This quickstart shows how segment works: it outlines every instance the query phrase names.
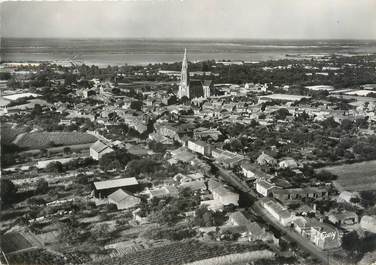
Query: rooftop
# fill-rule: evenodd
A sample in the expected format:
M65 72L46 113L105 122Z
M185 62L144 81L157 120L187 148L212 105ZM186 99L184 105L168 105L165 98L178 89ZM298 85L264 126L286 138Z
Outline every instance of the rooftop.
M138 185L138 181L133 177L129 178L124 178L109 180L104 181L94 182L95 189L98 190L109 189L113 188L129 186Z

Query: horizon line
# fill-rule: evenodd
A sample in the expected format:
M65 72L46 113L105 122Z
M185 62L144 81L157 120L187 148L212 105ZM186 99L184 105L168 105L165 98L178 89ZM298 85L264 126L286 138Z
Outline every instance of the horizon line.
M232 41L240 40L238 41L245 40L260 40L277 41L304 40L308 41L333 40L351 40L358 41L356 40L363 41L376 41L376 38L248 38L240 37L242 38L219 37L38 37L24 36L26 37L18 36L1 36L0 39L58 39L81 40L91 40L89 39L98 40L102 39L105 40L222 40L229 41L234 40Z

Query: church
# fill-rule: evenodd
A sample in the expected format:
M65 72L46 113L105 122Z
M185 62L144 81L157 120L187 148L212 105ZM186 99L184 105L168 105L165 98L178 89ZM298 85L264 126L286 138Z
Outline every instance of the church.
M211 80L190 80L189 70L187 58L187 53L186 48L184 54L184 55L182 63L181 76L178 94L179 99L185 96L190 99L197 98L207 98L211 96L211 92L213 88L213 84Z

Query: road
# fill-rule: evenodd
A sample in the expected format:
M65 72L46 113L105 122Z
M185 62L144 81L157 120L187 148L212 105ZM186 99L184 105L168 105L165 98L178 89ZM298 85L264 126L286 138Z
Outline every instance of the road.
M262 208L257 201L258 195L243 181L232 172L222 168L215 165L217 167L219 175L226 181L233 186L244 192L248 193L254 200L256 202L252 204L251 209L255 214L263 219L266 223L271 225L278 230L288 238L292 241L296 242L300 247L302 249L308 252L313 256L320 260L323 264L336 265L343 264L331 257L335 252L340 250L333 250L329 252L321 250L308 240L289 228L284 227L279 223Z

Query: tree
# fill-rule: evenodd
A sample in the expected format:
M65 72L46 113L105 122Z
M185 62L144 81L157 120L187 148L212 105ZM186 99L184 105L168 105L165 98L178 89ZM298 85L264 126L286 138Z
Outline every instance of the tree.
M153 140L149 142L148 145L150 149L157 153L164 153L166 150L166 148L162 143L154 141L155 140Z
M133 157L132 155L128 153L126 149L118 149L113 152L105 154L99 159L99 163L100 167L104 170L108 170L115 169L119 170L124 169L124 168Z
M277 120L285 120L287 116L291 115L287 109L285 108L281 108L279 109L275 112L275 116Z
M143 101L132 101L130 105L130 108L136 110L141 111L143 103L141 102Z
M63 151L65 155L66 154L70 154L72 151L70 147L64 147Z
M36 194L44 194L48 192L49 187L48 183L45 179L41 178L43 179L39 179L37 183Z
M1 178L0 186L1 194L1 198L4 203L10 203L14 202L16 198L17 188L14 184L13 182L8 179Z
M215 212L208 210L207 206L201 206L201 207L197 209L195 213L195 217L193 221L194 224L198 226L205 227L216 226L220 226L224 224L226 220L226 213L217 211Z
M337 176L328 171L323 170L319 172L316 176L317 179L321 181L328 182L332 181L337 179Z
M133 160L128 164L126 173L130 176L137 176L141 173L150 173L155 172L158 166L159 166L159 162L156 161L148 158L145 158L141 159Z
M336 128L339 124L335 121L333 117L330 117L326 119L321 122L321 125L326 129L331 129Z
M175 223L181 219L178 209L177 209L171 205L167 205L167 206L158 211L153 212L149 217L152 222L156 222L160 224L168 224L170 225Z
M360 241L359 236L356 231L352 231L352 232L345 234L342 238L342 248L345 250L352 252L357 250L359 246Z
M42 108L40 104L35 104L33 109L31 113L32 118L33 117L40 116L42 113Z
M54 173L60 173L64 171L64 169L62 163L58 161L54 161L56 162L52 162L47 165L46 170L46 171Z

